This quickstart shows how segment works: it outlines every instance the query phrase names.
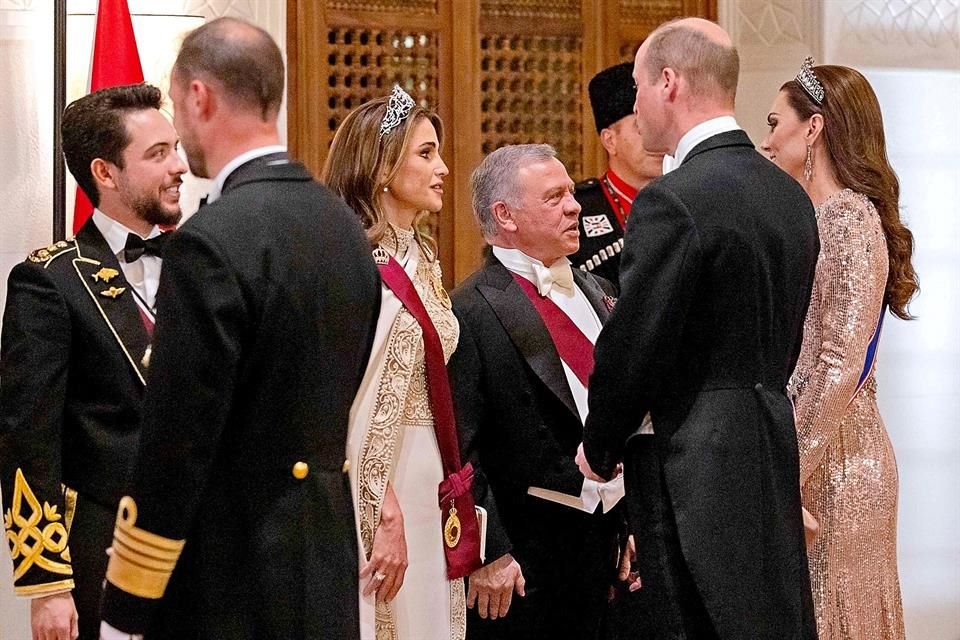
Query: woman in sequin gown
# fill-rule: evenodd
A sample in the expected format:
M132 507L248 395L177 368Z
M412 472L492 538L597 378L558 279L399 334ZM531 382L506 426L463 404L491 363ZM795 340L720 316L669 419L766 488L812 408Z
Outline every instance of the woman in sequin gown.
M878 409L870 346L885 311L908 320L907 304L918 288L911 262L912 235L899 219L899 183L887 159L879 104L869 84L855 69L821 65L812 69L824 92L819 103L815 86L808 92L801 77L782 86L768 117L770 131L761 147L773 161L803 184L816 207L821 247L800 355L789 387L795 402L800 459L800 480L805 511L819 524L818 532L808 531L809 564L820 639L889 640L905 638L896 554L898 474L893 449Z
M459 640L464 637L466 614L463 580L447 580L437 491L443 474L427 387L422 329L387 285L383 286L379 320L368 367L351 412L347 449L361 555L360 578L360 619L362 640ZM442 205L442 185L448 169L439 155L443 127L437 115L418 106L398 111L385 98L370 101L348 115L336 133L321 178L359 214L372 244L390 253L406 271L437 330L447 361L456 347L460 330L443 285L435 244L418 230L417 221L427 212L438 212Z

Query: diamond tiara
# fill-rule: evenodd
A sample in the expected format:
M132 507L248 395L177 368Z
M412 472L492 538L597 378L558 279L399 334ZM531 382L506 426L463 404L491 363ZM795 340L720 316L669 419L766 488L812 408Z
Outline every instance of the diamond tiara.
M813 70L814 60L812 56L807 56L804 61L800 71L796 76L796 80L810 97L817 105L822 105L824 97L824 90L823 86L817 78Z
M400 86L395 84L388 102L387 109L380 126L379 137L380 140L391 131L403 122L415 105L413 98L403 90Z

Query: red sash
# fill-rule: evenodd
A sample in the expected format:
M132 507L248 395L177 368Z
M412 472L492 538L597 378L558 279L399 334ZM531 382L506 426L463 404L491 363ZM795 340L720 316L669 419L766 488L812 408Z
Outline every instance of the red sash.
M482 565L480 557L480 534L472 492L473 470L471 464L461 465L452 396L440 338L409 276L395 259L381 250L374 253L382 279L416 320L422 329L428 394L445 478L439 485L438 493L448 578L453 579L467 576Z
M531 301L542 319L561 359L573 372L581 383L588 388L589 377L594 367L594 346L570 318L550 298L540 295L534 284L525 278L513 273L514 278Z

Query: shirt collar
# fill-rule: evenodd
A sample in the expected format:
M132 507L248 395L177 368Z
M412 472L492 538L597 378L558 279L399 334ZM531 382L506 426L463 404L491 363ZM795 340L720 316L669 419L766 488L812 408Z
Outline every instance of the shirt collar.
M541 261L531 257L518 249L492 246L492 251L495 257L510 271L527 278L535 281L534 265L544 269L548 268ZM568 258L564 257L558 260L558 262L563 261L569 262Z
M287 150L285 146L281 145L271 145L252 149L237 156L224 166L214 179L210 191L207 196L207 203L210 204L220 197L224 184L231 173L244 164L256 158L277 153L283 153Z
M705 121L693 127L682 136L678 143L674 156L665 155L663 162L663 172L666 173L680 166L690 151L702 142L718 134L741 129L736 120L733 116L719 116Z
M141 235L131 230L121 223L110 217L98 209L94 209L92 216L93 222L106 241L111 251L115 255L120 255L123 251L125 247L128 234ZM161 230L155 224L146 238L152 238L162 234Z
M635 199L638 192L636 188L625 181L611 169L609 167L606 174L609 179L612 186L625 198L631 202Z

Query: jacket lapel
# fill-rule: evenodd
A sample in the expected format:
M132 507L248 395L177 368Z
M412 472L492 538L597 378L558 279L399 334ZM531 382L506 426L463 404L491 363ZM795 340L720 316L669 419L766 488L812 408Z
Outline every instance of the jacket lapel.
M73 259L73 265L80 280L88 292L95 306L110 330L141 383L145 383L145 368L141 362L149 344L149 337L143 324L131 287L125 278L117 258L111 252L105 240L91 219L78 232L76 239L78 249L77 257Z
M517 349L537 376L579 420L579 414L567 381L559 355L541 318L527 297L508 270L495 258L491 256L484 270L484 279L477 284L478 291L488 302Z
M578 269L574 268L573 271L574 281L583 293L597 314L600 321L601 325L605 324L609 316L610 312L604 300L607 296L594 279L590 276Z

